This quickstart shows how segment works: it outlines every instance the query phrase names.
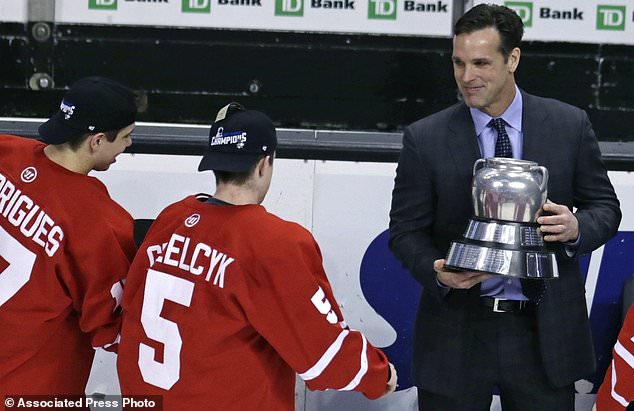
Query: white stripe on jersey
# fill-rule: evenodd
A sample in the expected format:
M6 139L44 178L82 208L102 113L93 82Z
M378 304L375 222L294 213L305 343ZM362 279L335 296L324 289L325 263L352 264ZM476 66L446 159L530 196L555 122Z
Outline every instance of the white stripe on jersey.
M634 369L634 354L630 353L621 343L620 341L617 341L614 347L614 352L623 360L626 365L629 365L630 368ZM611 394L612 398L616 400L620 404L624 407L627 407L630 402L617 393L615 389L617 382L617 377L615 360L613 358L612 363L612 375Z
M106 344L101 347L94 347L92 348L96 350L100 348L105 349L106 349L120 342L120 334L118 334L113 342L111 343Z
M313 380L321 375L321 374L330 363L334 357L339 351L343 343L343 341L349 333L349 330L343 330L339 335L336 340L332 343L324 353L320 359L309 369L305 372L298 375L305 381ZM365 344L364 347L365 350Z
M614 347L614 350L618 356L622 358L626 364L630 366L630 368L634 369L634 353L629 352L628 349L623 346L620 341L617 341ZM631 339L634 340L634 337Z
M363 345L361 353L360 364L360 368L358 372L355 377L351 380L349 384L338 390L341 391L347 391L352 390L357 387L361 380L364 376L368 370L367 347L367 341L365 335L361 334L363 341Z
M628 406L629 402L624 398L616 392L615 387L617 382L617 378L615 364L614 360L612 360L611 367L612 365L612 370L611 375L612 379L611 388L611 395L614 400L618 402L621 406L626 407Z

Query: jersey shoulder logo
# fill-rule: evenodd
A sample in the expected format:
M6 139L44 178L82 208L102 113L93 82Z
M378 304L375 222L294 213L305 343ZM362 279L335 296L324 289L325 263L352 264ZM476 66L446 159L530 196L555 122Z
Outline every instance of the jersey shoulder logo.
M200 220L200 215L196 213L194 213L186 219L185 220L184 222L185 226L190 228L196 225Z
M26 183L29 183L34 181L37 177L37 170L34 166L30 166L26 168L21 172L21 180Z

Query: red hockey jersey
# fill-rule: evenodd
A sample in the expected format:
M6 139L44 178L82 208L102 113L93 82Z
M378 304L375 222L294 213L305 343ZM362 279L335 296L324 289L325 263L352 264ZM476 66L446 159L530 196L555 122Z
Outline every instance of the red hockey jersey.
M596 401L597 411L622 411L626 410L629 404L634 401L634 304L630 308L613 350L613 360L606 373L605 378L597 394Z
M121 323L116 304L122 293L120 281L124 278L135 251L132 217L110 198L104 185L97 179L70 171L49 160L43 152L45 145L34 140L0 134L0 399L9 394L83 394L94 356L94 348L114 343Z
M360 332L349 329L345 324L322 266L320 251L311 234L299 225L285 221L269 213L260 205L216 205L202 202L207 196L191 196L166 208L152 225L129 272L122 302L124 312L117 367L123 394L163 395L165 410L192 409L280 411L294 409L295 371L313 389L321 390L329 388L360 391L370 398L376 398L384 393L388 376L388 363L384 354L372 346Z

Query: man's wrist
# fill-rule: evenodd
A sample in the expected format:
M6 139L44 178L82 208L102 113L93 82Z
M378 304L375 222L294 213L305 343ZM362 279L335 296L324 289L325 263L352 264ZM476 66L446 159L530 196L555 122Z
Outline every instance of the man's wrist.
M446 285L439 280L438 276L436 276L436 280L437 284L440 288L446 289L450 289L451 287Z
M579 248L581 237L579 233L575 241L569 241L562 243L564 247L564 249L568 257L573 258Z

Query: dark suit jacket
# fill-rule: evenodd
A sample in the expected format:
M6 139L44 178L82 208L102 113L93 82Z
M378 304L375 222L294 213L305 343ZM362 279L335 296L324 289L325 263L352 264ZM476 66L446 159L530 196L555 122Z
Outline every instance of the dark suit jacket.
M480 286L465 290L452 289L446 296L437 285L432 261L445 257L451 241L461 237L473 212L471 196L472 167L480 153L472 119L467 105L460 103L414 123L406 128L395 180L390 217L390 248L401 262L423 286L414 339L414 382L428 391L447 394L457 393L466 347L463 339L470 329L470 314L478 303ZM523 158L547 167L549 171L548 197L552 202L578 208L575 214L579 222L580 242L577 255L591 252L603 244L616 233L621 217L618 201L601 159L597 140L586 113L579 109L556 100L537 97L523 93ZM595 362L586 308L584 284L576 256L569 258L560 246L557 257L561 278L550 281L536 314L541 355L549 381L556 386L564 386L593 373Z

